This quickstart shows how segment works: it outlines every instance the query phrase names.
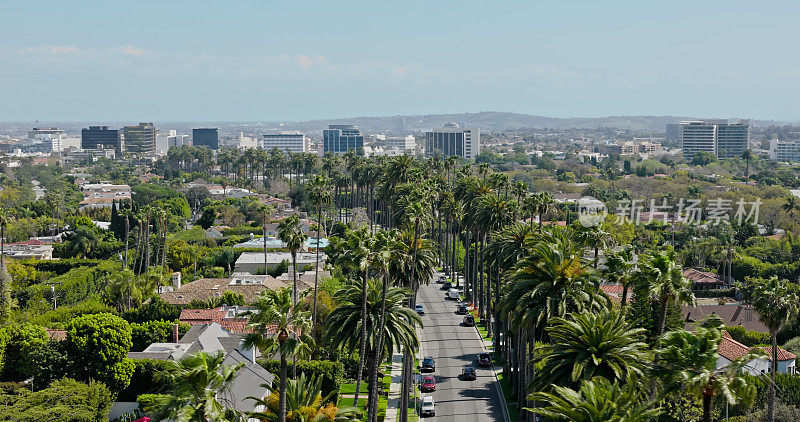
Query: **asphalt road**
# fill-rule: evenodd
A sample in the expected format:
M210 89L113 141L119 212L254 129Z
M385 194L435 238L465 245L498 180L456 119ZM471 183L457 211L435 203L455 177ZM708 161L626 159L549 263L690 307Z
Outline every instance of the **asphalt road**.
M435 402L436 417L427 417L426 421L503 421L503 415L495 384L495 380L491 370L477 367L475 360L478 353L484 350L480 339L475 328L460 326L463 316L455 314L457 301L444 300L445 292L440 289L441 285L432 282L427 286L421 286L418 293L417 302L424 305L426 313L422 316L423 324L421 343L422 356L432 356L436 362L436 370L432 373L436 380L436 391L428 393L417 393L424 395L433 395ZM458 379L464 366L469 364L476 367L477 381L463 381Z

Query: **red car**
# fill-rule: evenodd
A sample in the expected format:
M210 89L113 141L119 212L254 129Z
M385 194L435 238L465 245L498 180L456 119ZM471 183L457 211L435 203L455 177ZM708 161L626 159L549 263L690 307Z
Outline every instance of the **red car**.
M424 392L433 391L437 388L436 387L435 378L431 375L426 375L423 379L420 389Z

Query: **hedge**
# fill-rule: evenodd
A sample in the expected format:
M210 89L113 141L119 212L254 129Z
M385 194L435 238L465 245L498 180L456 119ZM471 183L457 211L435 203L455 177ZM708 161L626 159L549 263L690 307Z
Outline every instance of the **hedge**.
M706 298L729 297L735 297L736 293L736 288L728 288L726 289L719 289L703 290L693 291L695 297L700 298Z
M112 261L99 261L101 262L93 266L78 266L59 276L51 278L48 282L50 284L55 284L59 305L73 305L84 301L101 290L100 282L103 277L113 272L119 271L121 263ZM25 292L28 297L37 297L38 294L50 299L50 285L44 284L36 284L25 289Z
M164 393L170 391L170 385L159 378L158 373L166 370L171 363L170 361L155 360L147 359L134 359L135 368L130 383L126 388L120 391L117 401L136 401L140 395L149 394Z
M771 339L769 333L765 333L749 330L741 326L726 326L726 329L733 339L749 347L760 345L771 344Z
M800 406L800 376L789 374L782 374L778 373L775 378L776 390L776 396L783 404L794 406ZM746 408L738 404L729 406L729 416L735 416L744 415L754 409L762 409L766 408L769 382L768 375L756 377L748 374L743 375L748 385L755 385L757 391L755 400L752 407ZM721 415L725 415L725 401L723 397L719 396L715 399L715 406Z
M304 374L308 377L313 376L323 376L322 387L322 396L324 397L332 393L332 400L334 403L338 402L338 393L343 382L344 366L341 362L313 360L315 361L297 361L297 367L298 373ZM280 368L280 361L276 360L263 360L258 363L272 374L279 374ZM291 374L293 366L291 361L288 364L288 373Z
M49 260L34 260L32 259L23 261L24 264L32 266L39 271L51 272L57 275L62 275L77 267L93 267L105 261L96 259L90 259L68 258L69 259Z

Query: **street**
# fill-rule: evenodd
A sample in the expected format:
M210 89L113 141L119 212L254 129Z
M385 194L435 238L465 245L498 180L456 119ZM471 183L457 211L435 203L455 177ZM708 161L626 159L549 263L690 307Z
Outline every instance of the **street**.
M432 373L436 380L436 391L422 394L434 396L436 416L426 420L455 421L503 421L503 414L495 385L495 379L490 368L478 368L475 361L478 353L484 350L480 339L475 328L460 326L463 316L455 314L457 301L444 299L445 291L439 289L443 285L432 282L427 286L421 286L418 292L417 303L424 305L426 313L422 317L424 326L421 339L421 356L432 356L436 362L436 370ZM476 367L478 378L474 381L463 381L458 378L465 365L472 365Z

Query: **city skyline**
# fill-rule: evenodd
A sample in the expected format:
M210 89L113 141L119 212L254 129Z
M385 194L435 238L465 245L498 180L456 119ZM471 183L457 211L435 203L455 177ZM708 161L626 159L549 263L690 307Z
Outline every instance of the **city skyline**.
M475 3L406 3L404 8L370 3L279 5L244 2L222 7L183 2L141 2L137 9L95 4L80 6L48 3L0 5L0 15L7 17L0 29L0 77L8 81L0 114L2 121L111 121L115 120L182 121L314 120L346 117L471 112L496 110L556 117L626 115L687 115L796 121L800 108L790 100L799 93L800 61L786 52L793 51L799 37L791 19L800 9L800 5L781 1L768 7L741 2L692 4L691 10L681 5L600 4L534 5L519 2L488 6Z

